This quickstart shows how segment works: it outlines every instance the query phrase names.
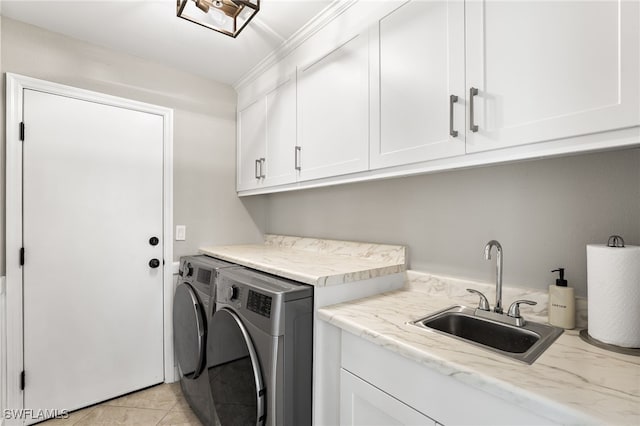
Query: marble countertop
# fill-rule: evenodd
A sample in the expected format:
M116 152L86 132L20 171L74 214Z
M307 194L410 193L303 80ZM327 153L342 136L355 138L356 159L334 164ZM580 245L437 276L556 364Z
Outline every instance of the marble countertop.
M406 250L404 246L388 245L273 235L265 235L265 244L220 246L199 248L201 253L224 260L315 286L329 286L367 279L406 271Z
M478 297L466 293L465 288L470 287L486 291L490 289L486 284L452 279L408 271L405 289L319 309L319 318L360 337L474 387L494 395L516 405L560 422L570 417L580 424L640 424L640 357L619 354L601 349L583 342L578 335L578 330L568 330L530 366L434 332L419 330L405 323L456 304L475 306ZM522 307L523 316L534 321L546 321L546 295L515 288L508 288L514 294L506 294L503 300L510 301L517 298L540 299L537 308ZM486 294L492 302L491 294Z

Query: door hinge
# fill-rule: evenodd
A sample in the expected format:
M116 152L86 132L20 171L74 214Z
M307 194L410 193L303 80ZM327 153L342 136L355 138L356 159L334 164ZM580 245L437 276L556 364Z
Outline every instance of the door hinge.
M24 122L21 122L19 126L20 126L19 133L20 131L20 140L23 141L25 140L25 126Z
M25 261L25 250L23 246L21 249L20 247L20 256L19 254L20 260L20 266L23 266Z
M23 370L20 374L20 390L24 390L25 388L25 371Z

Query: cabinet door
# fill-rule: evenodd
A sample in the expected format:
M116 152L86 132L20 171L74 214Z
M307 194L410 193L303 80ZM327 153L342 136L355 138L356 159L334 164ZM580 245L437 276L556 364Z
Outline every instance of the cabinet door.
M257 188L261 184L264 165L265 152L266 134L266 118L265 97L251 104L242 110L238 112L238 134L237 157L237 191Z
M405 425L437 425L433 420L365 381L341 368L340 377L340 425L359 426L382 426Z
M640 125L639 51L640 47L640 4L636 1L485 1L466 2L467 90L478 88L478 94L473 98L474 114L468 117L478 126L477 132L467 131L467 151L472 152L557 139Z
M264 186L270 186L296 182L295 156L296 136L296 86L295 76L266 95L266 148L264 168Z
M406 3L380 20L371 43L379 45L379 56L372 55L372 75L379 75L379 94L372 95L372 125L379 128L372 128L371 159L371 168L379 168L465 154L464 57L464 3L456 0L417 1L413 0ZM374 119L379 110L379 120Z
M310 63L298 69L298 141L301 151L299 155L299 180L306 180L368 170L369 130L369 90L368 33L360 33L334 48Z

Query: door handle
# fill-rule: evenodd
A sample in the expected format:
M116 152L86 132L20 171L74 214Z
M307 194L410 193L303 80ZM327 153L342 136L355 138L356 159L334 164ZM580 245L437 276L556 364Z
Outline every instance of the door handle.
M260 173L261 173L260 169L261 167L261 163L259 159L256 159L255 162L255 174L254 174L256 179L260 179L261 175Z
M159 267L160 265L160 260L156 258L154 258L150 260L148 264L149 266L150 267L154 269Z
M149 243L151 246L155 246L158 245L159 241L159 239L158 238L154 236L149 239Z
M300 146L296 146L294 152L294 168L299 171L301 170L300 161L300 156L301 148Z
M478 124L477 126L474 122L474 96L478 95L478 89L471 86L470 91L470 97L469 95L470 101L470 130L473 132L477 132L479 129Z
M458 96L454 95L450 95L449 106L449 132L450 136L455 137L459 136L458 135L458 131L454 129L454 103L458 103Z

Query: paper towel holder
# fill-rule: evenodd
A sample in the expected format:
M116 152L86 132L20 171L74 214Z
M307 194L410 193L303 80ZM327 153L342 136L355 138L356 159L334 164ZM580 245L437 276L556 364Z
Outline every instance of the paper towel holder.
M585 342L600 348L614 352L624 354L636 356L640 356L640 348L628 348L606 343L594 338L588 334L588 329L582 329L579 333L579 337ZM607 246L615 248L624 248L625 246L624 239L618 235L613 235L608 238Z
M625 246L624 240L621 236L617 235L613 235L608 238L607 246L609 247L613 247L624 248Z
M640 356L640 348L631 348L623 347L602 342L590 336L587 329L582 329L579 333L579 337L585 342L597 347L617 353L635 356Z

